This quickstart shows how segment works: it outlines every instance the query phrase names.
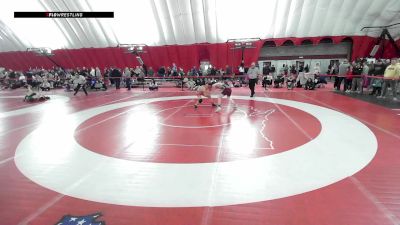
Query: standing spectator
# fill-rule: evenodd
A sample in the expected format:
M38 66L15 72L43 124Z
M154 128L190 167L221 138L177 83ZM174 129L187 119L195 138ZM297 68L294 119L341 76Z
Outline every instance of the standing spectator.
M379 96L381 95L383 80L379 78L374 78L371 80L372 92L371 91L370 95L375 95L375 94ZM373 76L379 76L383 75L386 67L385 66L381 60L378 60L373 66L372 72L371 72Z
M128 90L131 90L131 73L128 67L126 67L124 71L124 75L126 86Z
M347 60L345 60L339 65L338 72L338 76L336 77L334 87L336 87L336 90L340 91L340 87L342 82L344 78L347 75L348 71L349 73L350 65ZM346 84L344 87L344 91L346 91Z
M286 66L284 63L283 65L279 70L279 74L281 74L283 76L287 75L286 74L285 70Z
M361 94L363 93L363 89L364 87L368 87L368 77L367 77L369 74L369 70L370 68L367 61L365 60L364 59L362 66L363 66L362 75Z
M97 67L96 67L95 72L95 76L98 80L99 79L101 78L101 72L99 68Z
M320 64L321 63L317 62L314 68L314 74L316 75L320 75L321 71Z
M288 65L284 65L284 76L286 77L288 74L289 69Z
M363 87L362 88L363 83L363 79L361 75L362 75L363 71L363 66L361 62L357 61L353 67L352 68L352 75L354 75L352 82L352 84L351 91L354 92L362 93Z
M270 72L273 77L275 76L276 69L274 65L272 65L270 69Z
M116 89L120 89L120 84L122 75L120 71L118 70L120 69L114 68L113 68L110 74L110 76L114 82L116 86Z
M400 79L400 58L397 59L397 63L396 65L398 69L397 71L396 78L397 78L396 83L397 89L396 87L396 91L399 95L400 89L400 81L399 83Z
M50 85L50 88L54 88L54 80L55 76L53 75L54 71L49 71L51 72L47 73L47 78Z
M269 75L270 69L268 65L264 64L263 69L263 74L264 76Z
M259 69L255 66L255 62L252 62L250 67L247 73L249 81L249 87L251 91L251 93L250 97L254 97L255 91L254 92L255 86L256 82L257 84L257 79L260 74L260 73Z
M300 87L298 88L304 87L305 83L306 85L307 79L305 75L305 73L304 69L305 70L303 65L299 65L298 71L298 75L296 79L296 87Z
M293 64L290 68L290 75L296 75L297 71L296 70L296 66L294 65ZM265 73L262 74L267 75Z
M109 79L110 75L110 70L107 68L105 68L104 71L104 81L105 85L111 85L112 83L111 79Z
M386 96L385 97L387 90L388 86L390 86L392 90L393 96L393 100L395 101L399 100L397 98L396 85L398 78L399 80L398 74L400 74L399 67L395 64L397 63L396 59L392 59L391 62L391 64L385 69L384 76L384 81L382 90L382 94L377 98L385 98Z

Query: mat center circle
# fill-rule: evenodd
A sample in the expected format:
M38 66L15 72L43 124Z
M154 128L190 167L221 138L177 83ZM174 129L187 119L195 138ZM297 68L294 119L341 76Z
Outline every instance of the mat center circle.
M214 106L204 104L195 110L192 103L185 100L173 100L122 108L102 113L83 122L75 131L75 138L79 144L90 150L107 156L135 161L170 163L205 163L221 161L225 162L260 157L284 152L304 144L315 138L321 132L321 125L315 117L303 111L292 107L264 102L258 102L242 100L237 100L238 108L229 107L225 101L221 112L216 114Z

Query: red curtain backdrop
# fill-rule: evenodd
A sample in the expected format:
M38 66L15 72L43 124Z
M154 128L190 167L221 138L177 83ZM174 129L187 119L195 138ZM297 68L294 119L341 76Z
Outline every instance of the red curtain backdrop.
M227 64L235 68L240 64L241 58L241 50L232 50L233 43L220 43L212 44L204 43L202 44L163 46L149 46L146 53L141 54L143 60L147 66L151 66L155 71L161 66L170 66L175 63L186 71L193 66L199 67L200 61L205 60L209 61L218 68L224 68ZM106 48L59 49L53 51L54 55L51 59L64 68L89 67L98 67L102 69L106 67L115 66L120 68L127 67L133 67L139 65L134 55L130 54L126 54L124 49L112 47ZM4 52L0 53L0 67L16 70L27 70L34 67L50 69L55 65L46 57L42 56L38 56L31 52L16 51L18 52ZM280 46L287 40L292 40L295 45L300 45L302 41L306 39L311 40L314 44L318 44L322 38L331 38L334 43L339 43L348 36L336 36L334 37L287 38L268 39L257 41L254 49L246 49L244 53L245 65L247 66L252 62L257 61L261 49L265 41L274 41L276 46ZM353 45L352 52L352 59L368 56L377 39L366 36L352 36ZM388 58L395 57L396 53L393 47L386 41L385 55L381 56L379 50L376 57ZM400 39L396 42L400 45Z

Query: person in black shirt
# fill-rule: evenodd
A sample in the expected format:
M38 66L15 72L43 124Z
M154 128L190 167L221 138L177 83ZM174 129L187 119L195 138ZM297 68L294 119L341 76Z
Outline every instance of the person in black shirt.
M371 82L372 89L373 89L370 95L381 95L382 86L383 80L381 79L372 79ZM372 74L374 76L383 76L386 66L381 62L383 61L379 60L375 63L373 67Z
M164 77L165 75L166 70L165 70L164 66L161 66L158 71L158 73L160 77Z
M363 80L361 76L363 70L363 66L362 65L358 60L353 67L352 70L352 75L354 75L352 82L351 92L355 92L357 88L357 90L360 94L362 91L362 82Z
M120 84L122 75L120 71L118 70L120 69L114 68L113 68L110 74L110 77L113 79L116 86L116 89L120 89Z

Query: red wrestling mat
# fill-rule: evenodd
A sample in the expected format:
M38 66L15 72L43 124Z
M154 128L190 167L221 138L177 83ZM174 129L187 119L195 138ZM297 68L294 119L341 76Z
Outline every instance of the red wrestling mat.
M400 125L398 112L343 96L318 91L314 92L295 92L271 93L268 97L303 102L330 109L347 115L367 126L376 138L378 149L373 159L365 168L351 176L327 186L300 194L272 200L241 204L207 207L143 207L95 202L65 195L39 185L21 173L16 163L22 155L15 156L18 144L29 134L53 115L59 117L60 126L66 126L61 122L67 115L103 105L157 97L176 96L176 93L147 93L139 96L123 93L106 96L102 93L72 98L62 105L38 112L0 118L0 180L0 224L28 224L32 225L55 224L122 224L152 225L156 224L177 225L185 224L202 225L263 224L279 225L343 225L393 225L399 223L400 207L398 196L400 187L400 157L398 149L400 145ZM249 100L236 100L240 108L235 110L224 107L221 113L217 114L206 100L198 110L193 109L191 99L177 99L124 107L101 113L86 120L73 130L73 138L81 145L96 154L138 163L165 163L176 165L206 164L216 162L238 162L282 155L317 138L324 127L316 117L300 109L280 104ZM54 179L49 176L56 166L77 163L67 160L62 162L53 162L52 166L42 164L43 179ZM363 138L356 134L343 139L332 136L332 140L349 145ZM111 181L104 178L98 181L99 186L87 187L94 192ZM140 172L143 179L164 179ZM41 161L39 149L36 156L32 154L32 161ZM320 164L315 161L300 161L296 164ZM274 176L273 168L281 165L271 165L271 170L265 175ZM56 155L61 147L54 143L53 151ZM81 176L76 176L77 182L88 175L83 171ZM351 131L353 127L349 125L347 130L337 130L336 133ZM335 123L344 123L339 118L331 117ZM167 190L162 186L158 186L160 194ZM48 142L48 137L42 136L39 141ZM352 149L345 149L350 157L353 153ZM237 180L247 179L238 173ZM64 136L62 129L54 135ZM336 168L346 167L346 164L338 164ZM329 157L335 158L335 152L331 152ZM7 106L1 112L10 112ZM326 146L320 146L322 155ZM265 96L260 91L255 96ZM88 168L95 166L87 162ZM8 101L2 105L14 104ZM66 174L58 174L62 179ZM327 178L334 175L326 173ZM304 185L312 184L308 181Z

